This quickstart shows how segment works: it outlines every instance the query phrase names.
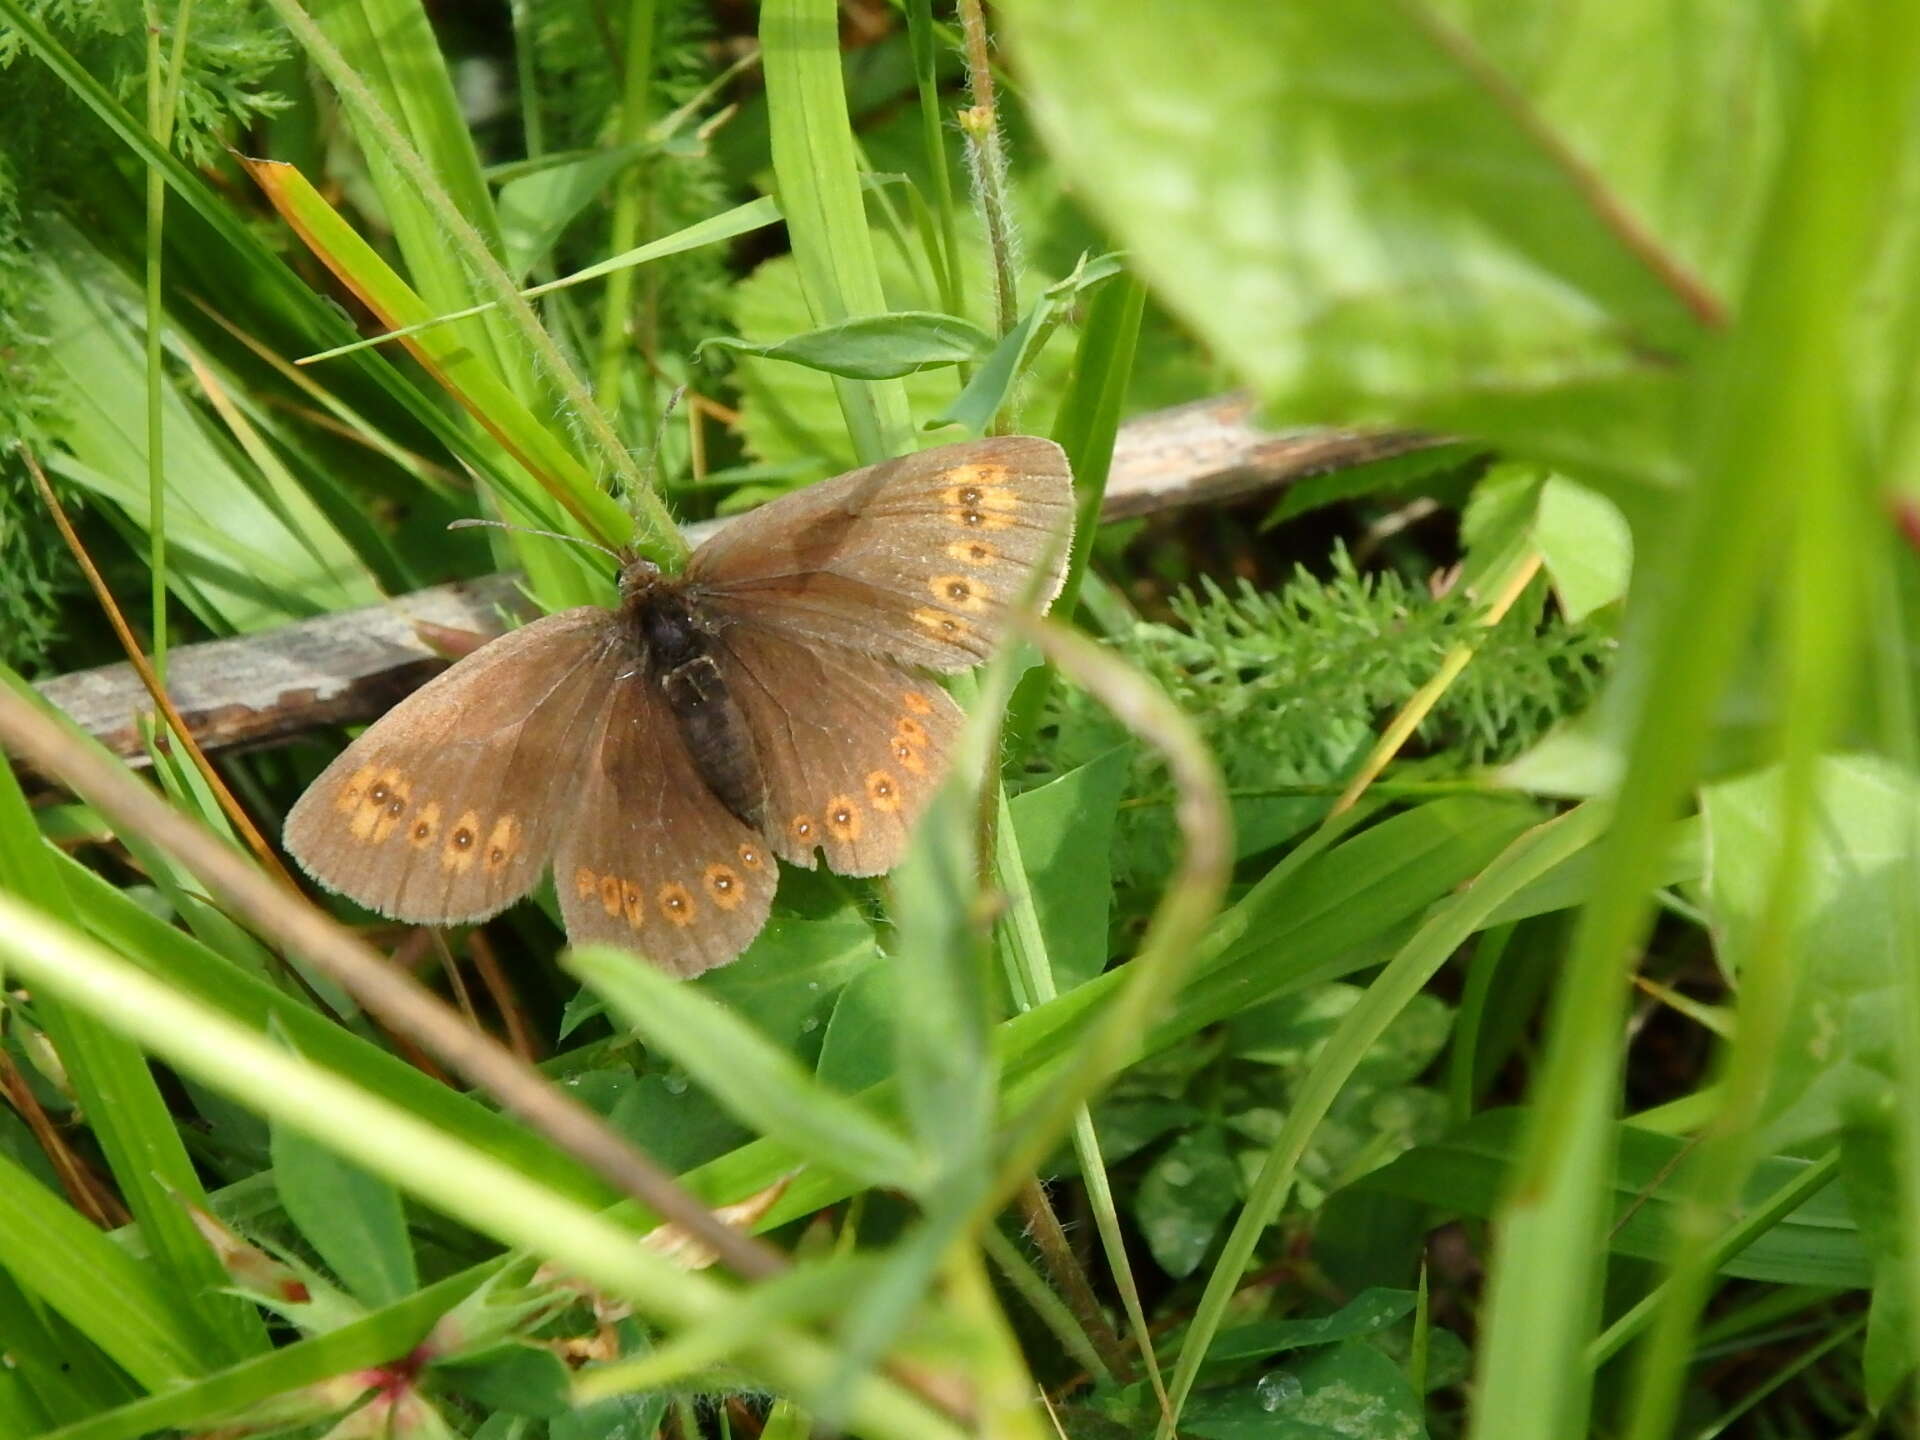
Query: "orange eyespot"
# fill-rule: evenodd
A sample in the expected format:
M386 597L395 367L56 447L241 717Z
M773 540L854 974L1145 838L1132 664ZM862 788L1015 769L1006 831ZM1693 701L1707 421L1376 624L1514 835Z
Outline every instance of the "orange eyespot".
M619 878L611 874L600 876L599 890L603 911L610 917L621 915L623 900L623 890Z
M459 873L467 873L478 858L476 851L480 836L481 820L476 811L468 810L457 817L441 853L441 865L443 870Z
M763 861L756 847L743 843L738 848L738 854L741 864L752 871L761 868Z
M850 843L857 840L862 832L863 822L859 809L851 796L834 796L828 803L826 824L829 834L842 843Z
M577 898L581 900L590 899L598 890L598 876L589 867L577 867L574 878L574 886Z
M970 565L985 566L997 558L996 552L983 542L976 540L953 541L944 547L946 554L951 558Z
M811 817L801 814L794 817L790 823L789 830L791 836L798 842L803 844L810 843L815 837L815 827Z
M899 787L891 774L882 770L874 770L867 775L865 783L868 801L875 810L884 813L891 813L897 810L901 803Z
M677 926L684 928L695 920L697 912L696 902L685 886L678 883L671 883L662 886L658 892L659 905L663 915Z
M715 904L728 911L735 908L744 900L744 891L738 875L729 867L717 863L708 866L704 874L705 889Z
M520 829L516 815L504 814L497 819L489 831L486 864L488 870L498 870L519 849Z
M357 809L376 781L377 773L372 766L363 766L352 776L336 801L336 809L342 813L348 813Z
M627 880L621 886L621 909L631 928L637 930L643 928L646 918L644 895L637 884Z
M932 577L929 582L929 590L937 600L963 612L976 613L985 609L991 597L991 590L977 578L949 574Z
M956 640L970 632L970 626L939 611L922 608L912 612L910 618L928 632L942 639Z
M923 695L915 690L902 691L901 701L903 708L912 713L923 716L931 713L933 708L932 703Z

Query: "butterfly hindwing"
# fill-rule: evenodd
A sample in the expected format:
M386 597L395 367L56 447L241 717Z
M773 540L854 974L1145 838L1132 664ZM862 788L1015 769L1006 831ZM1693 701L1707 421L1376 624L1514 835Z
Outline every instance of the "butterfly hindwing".
M574 944L601 942L638 950L669 973L688 977L733 960L764 926L777 882L777 863L760 835L728 811L701 779L662 692L648 673L624 674L583 759L581 796L554 857L555 883L569 939Z
M534 622L494 641L432 680L368 729L323 771L289 812L283 836L287 850L317 882L377 912L412 923L465 923L495 914L537 884L575 797L584 748L607 703L617 658L610 614L585 606Z
M720 672L746 720L767 787L766 832L774 852L791 863L812 868L816 846L838 873L859 876L882 874L900 861L912 826L934 793L963 719L959 709L940 687L885 660L825 643L800 644L779 629L742 621L720 634Z
M693 589L716 615L745 618L809 644L825 644L940 671L960 671L984 660L1004 634L1010 609L1022 600L1036 568L1045 567L1036 598L1042 610L1058 592L1064 574L1074 506L1070 472L1063 451L1047 439L996 437L910 455L823 481L735 520L695 552L686 575Z

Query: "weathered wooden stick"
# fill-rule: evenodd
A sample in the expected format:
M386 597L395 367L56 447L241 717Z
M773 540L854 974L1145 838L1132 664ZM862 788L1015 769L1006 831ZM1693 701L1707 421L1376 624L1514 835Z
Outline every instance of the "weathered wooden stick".
M514 574L504 574L427 588L376 606L297 622L272 631L178 647L169 653L168 688L184 718L208 751L257 746L319 727L361 722L379 715L447 663L422 636L421 627L496 634L511 614L529 609ZM1243 396L1225 396L1155 412L1123 425L1117 440L1102 518L1113 519L1239 497L1302 478L1427 446L1432 439L1407 432L1263 431L1251 424L1252 402ZM121 757L143 759L135 717L151 703L131 668L123 662L40 681L38 691ZM696 542L724 521L689 527Z

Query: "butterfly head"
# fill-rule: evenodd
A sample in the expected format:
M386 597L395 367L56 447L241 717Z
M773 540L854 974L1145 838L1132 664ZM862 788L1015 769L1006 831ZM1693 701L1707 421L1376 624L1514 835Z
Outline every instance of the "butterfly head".
M658 565L643 556L629 552L622 556L618 582L621 601L629 603L644 597L655 589L665 578L664 573Z

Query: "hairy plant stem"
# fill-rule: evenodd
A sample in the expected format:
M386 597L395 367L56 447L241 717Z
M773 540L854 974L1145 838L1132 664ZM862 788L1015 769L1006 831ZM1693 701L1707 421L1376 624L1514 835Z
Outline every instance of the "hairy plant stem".
M1018 322L1017 261L1006 182L1006 158L998 121L987 28L981 0L960 0L959 11L973 105L956 116L966 141L969 163L988 239L995 287L995 332L1002 337L1010 333Z
M1021 1187L1018 1200L1025 1226L1054 1285L1098 1355L1102 1366L1111 1373L1122 1374L1129 1368L1123 1343L1106 1318L1085 1269L1070 1243L1041 1180L1035 1177Z

